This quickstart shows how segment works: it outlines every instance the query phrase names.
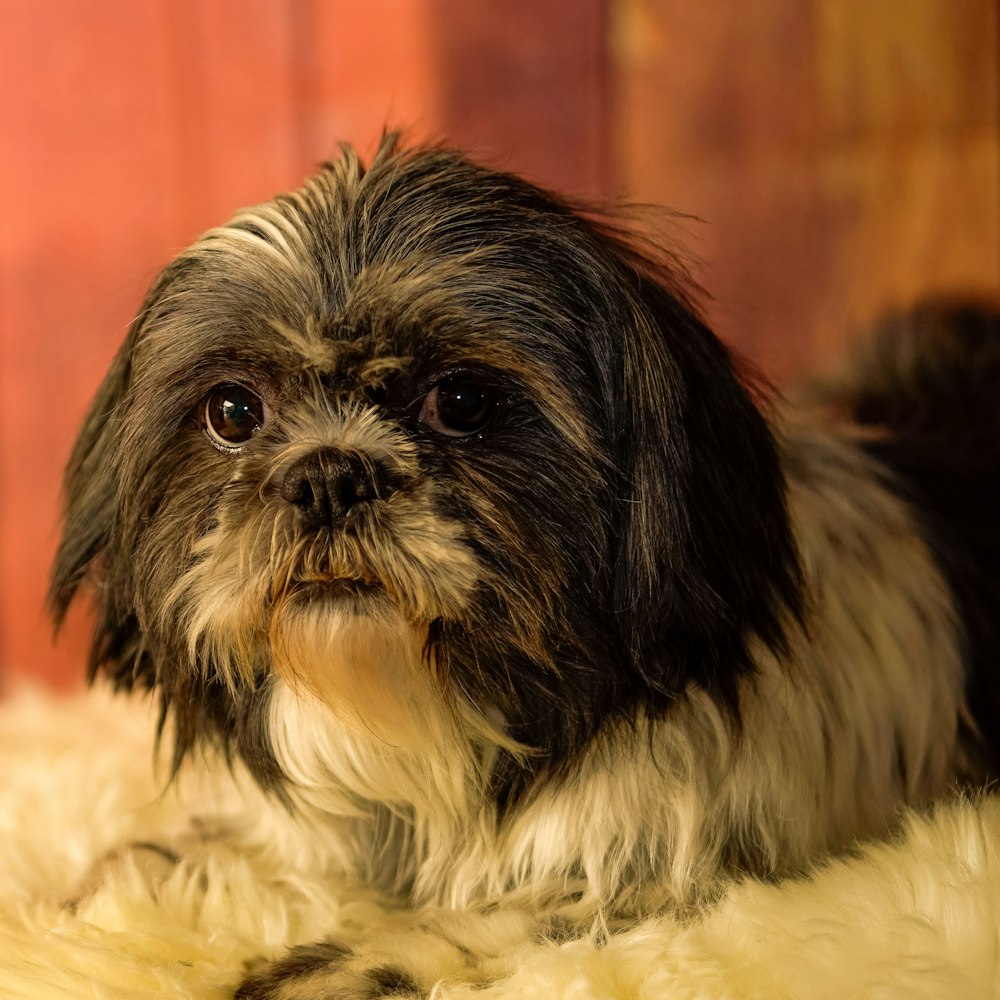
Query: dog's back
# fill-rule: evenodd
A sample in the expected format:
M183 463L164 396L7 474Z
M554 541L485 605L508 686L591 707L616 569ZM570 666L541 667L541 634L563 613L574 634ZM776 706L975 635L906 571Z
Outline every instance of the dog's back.
M991 777L1000 776L1000 306L974 302L936 300L886 318L873 337L865 337L848 375L825 387L823 402L833 408L837 416L861 428L865 449L892 471L898 487L915 506L929 542L953 590L964 636L968 675L967 702L978 731L983 766Z

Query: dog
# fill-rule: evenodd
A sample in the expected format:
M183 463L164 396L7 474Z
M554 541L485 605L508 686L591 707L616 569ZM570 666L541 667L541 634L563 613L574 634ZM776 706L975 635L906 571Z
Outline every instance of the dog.
M425 996L443 979L482 986L502 975L502 955L528 942L617 929L661 912L685 913L710 903L734 876L781 877L892 828L900 814L997 774L1000 448L1000 315L989 306L933 304L893 319L847 368L781 405L713 334L697 309L698 291L669 252L522 180L441 148L407 148L390 135L366 167L350 148L297 191L241 212L185 250L157 279L95 398L68 465L64 527L49 594L57 623L82 589L96 607L90 676L157 693L175 771L199 747L249 772L266 795L252 823L272 849L295 853L304 871L369 887L389 903L378 925L296 949L247 971L238 998Z

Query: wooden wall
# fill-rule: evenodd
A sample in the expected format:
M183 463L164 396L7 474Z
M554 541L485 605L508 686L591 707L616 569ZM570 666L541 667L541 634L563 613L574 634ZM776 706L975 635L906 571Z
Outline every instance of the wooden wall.
M1000 3L996 0L752 0L739 4L622 0L614 5L612 49L619 82L612 121L618 180L642 197L675 206L706 221L689 227L692 248L704 259L703 278L712 295L714 326L780 381L808 367L816 358L837 350L851 331L884 308L936 290L996 290L1000 284Z
M703 219L668 223L701 260L697 275L714 297L708 311L719 330L780 382L837 349L852 328L885 306L933 289L1000 290L1000 0L503 0L88 0L4 0L0 12L0 657L8 673L66 682L81 675L83 619L75 617L58 649L51 648L42 608L46 571L56 537L58 479L77 424L150 279L175 251L235 208L296 184L343 139L369 150L384 124L407 124L415 136L444 137L492 161L571 193L663 203Z

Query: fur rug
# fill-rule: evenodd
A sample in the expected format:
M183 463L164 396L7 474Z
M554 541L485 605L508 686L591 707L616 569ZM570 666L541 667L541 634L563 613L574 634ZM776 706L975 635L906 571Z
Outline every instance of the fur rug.
M195 864L148 866L139 855L101 862L118 845L132 841L167 841L194 816L222 816L237 809L241 791L221 767L190 775L166 792L151 768L151 717L145 705L93 695L60 701L42 695L20 695L0 708L0 997L117 1000L156 996L218 1000L230 998L248 960L381 918L378 904L358 893L317 884L292 867L235 851L222 840ZM942 805L930 816L910 816L898 842L869 844L854 856L823 865L809 878L777 885L735 883L720 904L692 920L652 919L601 944L596 940L525 946L504 956L506 977L485 990L443 982L434 993L439 998L671 998L677 1000L760 998L1000 998L1000 799Z

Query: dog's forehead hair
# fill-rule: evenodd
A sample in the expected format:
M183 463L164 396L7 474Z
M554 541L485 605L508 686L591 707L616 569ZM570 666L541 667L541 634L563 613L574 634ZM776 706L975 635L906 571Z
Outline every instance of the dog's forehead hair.
M270 375L283 382L294 373L312 373L328 384L378 384L418 360L426 370L469 362L502 368L514 375L536 369L540 360L513 326L496 315L477 314L475 303L455 291L461 284L456 264L432 266L410 260L399 266L374 266L358 275L343 304L333 303L317 293L314 266L308 263L262 266L261 248L240 240L234 245L218 229L180 258L164 276L160 292L148 304L133 357L137 378L151 389L157 384L234 378L242 372L267 384Z
M169 267L146 303L133 362L140 390L162 396L166 385L172 407L191 405L217 382L234 381L273 387L276 402L308 372L320 373L338 391L381 380L394 368L409 364L424 379L467 364L498 370L520 385L564 436L589 451L617 342L615 328L623 319L607 317L607 302L628 299L630 287L586 224L565 205L515 178L480 168L444 153L397 154L387 147L364 172L351 152L292 192L236 214L229 222L208 232Z
M468 325L469 317L507 318L511 333L526 323L535 329L585 308L585 287L603 287L602 261L584 235L586 227L566 206L515 178L481 168L444 153L397 154L388 143L365 171L350 151L306 182L300 189L239 212L224 225L211 230L184 255L199 285L223 305L229 292L249 300L248 307L282 320L286 329L297 332L294 347L312 350L324 339L396 331L439 330Z
M278 317L264 317L263 323L273 334L276 341L293 352L300 360L299 369L316 381L327 384L348 379L359 384L379 384L394 373L404 370L412 361L412 356L396 354L391 338L350 327L341 317L330 323L311 313L301 326L294 326Z
M466 364L500 370L538 399L548 399L566 418L577 409L564 384L580 362L569 337L553 337L549 331L567 324L567 317L551 299L536 295L538 289L491 282L489 249L442 260L419 253L401 261L378 262L359 271L340 302L321 294L315 260L277 262L262 245L232 236L227 225L211 232L178 261L163 293L150 307L136 357L137 382L155 392L157 385L189 386L193 397L220 380L291 386L306 378L308 384L343 389L383 384L396 373L414 367L427 376Z

